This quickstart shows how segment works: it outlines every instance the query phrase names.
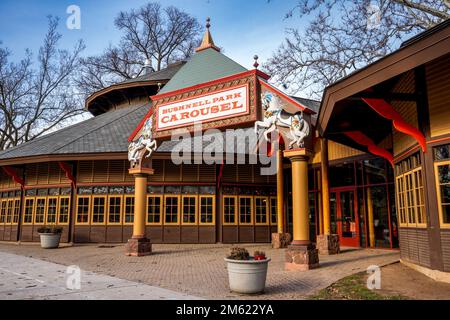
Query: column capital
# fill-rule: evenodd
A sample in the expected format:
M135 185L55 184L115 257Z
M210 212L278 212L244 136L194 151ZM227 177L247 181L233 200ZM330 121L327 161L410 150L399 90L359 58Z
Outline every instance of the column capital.
M130 175L139 176L144 176L153 175L154 173L154 169L152 168L131 168L129 169L129 173Z
M313 154L311 150L303 148L299 149L285 150L284 153L284 157L288 158L292 161L308 161L309 159L312 155Z

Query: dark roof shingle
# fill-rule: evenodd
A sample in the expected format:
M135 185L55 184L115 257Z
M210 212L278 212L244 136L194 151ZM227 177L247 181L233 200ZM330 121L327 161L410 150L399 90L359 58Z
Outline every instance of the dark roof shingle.
M149 110L150 103L140 106L114 110L63 129L44 136L12 148L0 152L0 161L6 159L44 155L67 154L76 154L106 152L126 152L128 147L128 142L127 140L129 135Z

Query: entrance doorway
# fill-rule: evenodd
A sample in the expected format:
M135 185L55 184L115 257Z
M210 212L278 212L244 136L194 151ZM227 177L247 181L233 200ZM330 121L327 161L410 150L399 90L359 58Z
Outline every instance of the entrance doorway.
M332 189L330 193L330 209L332 233L340 235L340 244L343 246L356 247L360 247L360 239L359 226L358 209L356 197L356 189Z

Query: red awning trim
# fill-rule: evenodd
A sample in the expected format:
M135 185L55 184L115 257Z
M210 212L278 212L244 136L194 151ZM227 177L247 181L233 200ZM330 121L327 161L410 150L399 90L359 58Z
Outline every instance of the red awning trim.
M64 172L66 176L71 182L73 185L74 186L76 185L76 181L74 176L73 176L71 167L65 162L59 161L58 163L60 167Z
M424 153L427 149L426 140L424 136L418 129L411 125L406 122L402 117L389 103L382 99L366 98L361 99L381 116L389 120L391 120L395 129L412 137L418 142Z
M384 149L379 147L368 137L361 132L359 131L347 131L349 132L344 132L345 135L354 141L359 144L367 147L369 152L375 155L380 156L384 158L390 162L393 167L394 165L394 159L392 154L388 151Z
M222 181L224 167L224 163L222 163L220 167L217 181L217 188L220 188Z
M17 173L12 167L8 166L4 166L2 167L6 174L12 178L15 182L21 185L22 188L24 185L25 184L23 179L19 177Z

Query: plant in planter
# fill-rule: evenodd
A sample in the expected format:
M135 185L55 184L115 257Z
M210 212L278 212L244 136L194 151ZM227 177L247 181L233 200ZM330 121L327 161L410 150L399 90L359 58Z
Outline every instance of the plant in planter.
M253 256L254 258L254 260L265 260L266 258L265 252L263 251L255 251Z
M248 251L244 248L234 247L230 250L230 254L224 259L227 263L230 290L238 293L251 294L260 293L264 291L267 273L269 259L266 257L264 252L255 251L254 258L250 256Z
M41 247L47 249L58 248L59 246L61 236L63 229L62 227L58 227L53 225L52 226L48 226L42 227L38 229L38 232L40 236Z

